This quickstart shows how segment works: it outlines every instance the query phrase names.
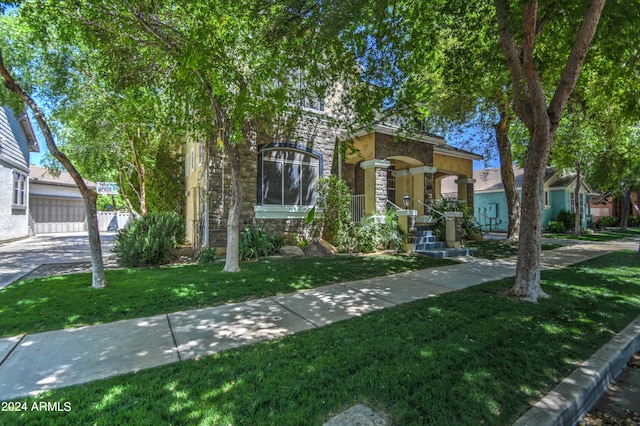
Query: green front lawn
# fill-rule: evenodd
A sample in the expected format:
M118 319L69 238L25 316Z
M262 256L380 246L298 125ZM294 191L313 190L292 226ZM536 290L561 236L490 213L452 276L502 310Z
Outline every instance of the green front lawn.
M613 228L612 229L597 231L593 234L588 235L583 233L578 236L571 234L544 234L543 238L564 239L569 239L581 241L587 241L604 242L627 237L640 236L640 228L629 228L625 231Z
M242 271L238 273L224 273L222 262L203 266L193 265L157 268L110 270L106 271L107 287L99 290L91 289L91 274L77 274L19 281L0 291L0 337L81 326L213 306L282 294L334 283L369 278L388 274L451 264L456 262L449 260L439 260L421 256L338 256L327 258L264 259L257 262L246 262L242 264Z
M488 259L496 259L508 257L517 256L518 247L518 243L508 244L503 244L501 240L486 240L482 241L468 241L466 246L474 249L473 256ZM541 248L543 250L550 250L564 246L562 244L542 243Z
M271 341L224 352L195 361L187 361L93 383L52 391L36 399L22 399L30 406L35 401L69 403L71 412L2 413L7 424L120 424L143 425L169 424L226 425L319 425L337 413L357 403L364 403L388 413L396 425L476 425L480 424L509 425L614 335L640 314L640 262L635 251L610 254L569 268L542 272L543 288L551 297L534 304L503 296L503 292L512 285L512 279L502 280L380 311L322 328Z

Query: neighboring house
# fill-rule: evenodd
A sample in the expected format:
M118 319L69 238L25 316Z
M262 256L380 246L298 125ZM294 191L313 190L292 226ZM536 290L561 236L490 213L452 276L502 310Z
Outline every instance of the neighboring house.
M86 231L86 211L82 195L70 174L63 171L57 176L52 175L47 169L31 165L30 169L29 182L29 202L33 229L36 234L45 233L70 232ZM88 187L95 190L95 183L85 180Z
M32 126L27 114L14 114L10 108L3 105L0 109L0 242L4 242L24 238L29 235L29 199L28 195L29 187L29 160L30 152L39 152L39 147Z
M601 217L614 217L621 218L623 209L623 199L621 196L615 197L609 195L611 194L602 194L591 198L590 208L594 223L598 221ZM640 218L640 194L637 192L631 192L631 204L628 211L629 217L635 216Z
M392 124L379 124L349 136L332 125L330 103L315 102L304 106L305 113L294 131L288 132L276 129L280 136L261 133L241 145L243 197L241 223L263 225L266 232L309 236L309 227L305 222L306 215L316 203L316 185L320 177L338 175L346 181L352 195L352 215L357 222L362 217L384 212L390 202L402 207L405 194L411 198L410 209L419 215L424 215L423 203L439 196L440 180L447 176L457 176L457 197L473 205L474 199L473 161L482 159L480 155L448 146L443 138L420 132L402 137L401 126ZM224 154L217 144L207 147L204 143L190 142L185 145L186 203L187 238L195 247L206 246L224 249L226 245L226 228L230 191L229 167ZM340 154L340 144L345 141L351 141L357 152Z
M481 225L483 230L490 231L507 231L508 223L508 214L505 194L499 168L474 171L473 176L475 180L474 213L477 223ZM542 228L546 229L550 220L556 220L560 211L575 212L575 205L574 201L576 181L576 176L570 174L566 175L556 171L554 167L548 167L545 171L545 176L542 218ZM579 199L583 228L591 220L589 199L595 195L583 177L579 194ZM523 169L514 166L514 176L519 195L522 196ZM443 196L452 196L448 180L443 183Z

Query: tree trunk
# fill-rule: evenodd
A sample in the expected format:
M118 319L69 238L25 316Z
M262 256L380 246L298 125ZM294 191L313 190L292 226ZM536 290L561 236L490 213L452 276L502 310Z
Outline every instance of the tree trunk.
M69 173L83 196L86 210L89 236L89 241L92 263L92 288L102 288L106 285L97 218L97 209L96 205L97 193L87 187L82 177L74 166L65 154L58 150L55 140L51 131L41 110L35 102L15 81L6 68L3 61L2 53L0 50L0 73L4 80L5 86L20 97L31 110L41 130L50 153L62 164Z
M231 181L231 193L230 206L228 214L227 227L226 259L223 271L228 272L236 272L240 271L239 260L239 242L240 218L242 199L242 187L240 162L238 146L235 145L228 140L228 135L224 139L224 144L227 151L230 169Z
M530 133L530 140L524 166L521 225L516 272L516 281L510 292L528 301L536 301L545 295L540 286L541 227L545 169L557 127L568 99L574 89L588 50L596 30L605 0L590 0L566 63L548 106L542 79L537 70L536 63L535 47L540 28L538 18L538 0L531 0L524 3L522 15L522 27L518 29L514 28L512 23L513 19L512 3L508 0L494 0L499 32L499 43L506 60L511 75L514 97L513 108ZM519 46L513 31L519 31Z
M547 297L540 284L541 241L542 229L542 210L544 191L544 183L546 164L549 150L534 150L530 148L525 159L521 206L522 210L520 236L517 257L516 281L509 293L526 300L535 302L540 298ZM546 138L546 144L550 144L548 133L540 135L536 141L532 140L529 144L544 147Z
M146 216L148 212L146 200L146 184L145 169L143 164L138 155L137 150L135 144L136 137L140 139L140 130L138 127L137 136L129 136L130 147L132 151L133 159L134 166L138 175L139 187L139 197L140 213L142 216Z
M138 218L140 215L135 209L131 201L124 190L124 172L117 164L116 166L120 188L121 195L127 206L131 214L134 218Z
M582 212L580 208L580 197L581 177L582 179L581 172L582 172L579 160L576 164L576 187L574 191L574 209L575 213L574 228L574 233L577 237L581 234L582 216Z
M495 126L496 138L500 162L500 170L502 182L504 187L508 213L508 227L506 240L504 242L508 244L518 241L520 229L520 201L513 171L513 161L510 142L508 135L511 119L508 112L501 111L500 116L500 122Z
M621 215L620 230L628 230L628 223L629 209L631 205L631 197L632 187L622 183L621 187L623 194L623 199L622 206Z
M91 259L92 265L92 288L102 288L106 286L105 274L102 256L96 205L97 195L96 191L90 191L85 197L83 193L86 212L86 216Z

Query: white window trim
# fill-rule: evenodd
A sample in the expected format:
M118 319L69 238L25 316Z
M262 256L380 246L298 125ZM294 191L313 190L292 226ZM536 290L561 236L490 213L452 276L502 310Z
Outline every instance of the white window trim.
M547 210L551 208L550 199L550 193L549 189L544 189L544 195L543 193L544 199L544 209Z
M298 206L276 205L255 205L254 207L255 219L305 219L313 206Z
M26 209L28 204L28 175L22 171L14 169L12 175L12 191L11 198L12 202L11 204L12 208L21 209ZM16 191L20 191L21 193L23 202L21 203L16 202L17 198ZM20 175L19 176L18 180L14 179L16 174ZM19 182L22 182L22 189L19 188Z

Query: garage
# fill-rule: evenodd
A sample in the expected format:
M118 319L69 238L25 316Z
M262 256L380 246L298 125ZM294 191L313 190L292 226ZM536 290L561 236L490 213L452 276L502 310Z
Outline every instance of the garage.
M75 232L86 231L86 217L84 203L81 193L68 173L62 172L58 176L54 176L45 168L30 165L29 186L29 197L30 225L35 234L48 233ZM95 189L94 182L85 181L90 188Z

